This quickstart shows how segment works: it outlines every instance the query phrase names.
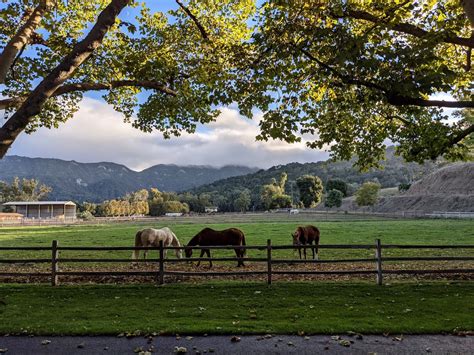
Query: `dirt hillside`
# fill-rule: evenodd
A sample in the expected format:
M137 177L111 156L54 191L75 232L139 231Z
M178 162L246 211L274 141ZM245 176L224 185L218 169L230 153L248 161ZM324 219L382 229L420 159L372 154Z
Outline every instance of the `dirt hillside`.
M345 200L341 209L352 210L361 210L366 209L378 212L423 212L428 213L436 211L449 212L474 212L474 163L456 163L444 167L435 171L412 184L411 188L405 193L394 196L382 197L374 208L361 208L357 206L353 197Z

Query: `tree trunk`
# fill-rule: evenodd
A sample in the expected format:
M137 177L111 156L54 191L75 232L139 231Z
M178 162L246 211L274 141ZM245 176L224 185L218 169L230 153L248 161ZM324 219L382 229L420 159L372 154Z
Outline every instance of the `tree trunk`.
M41 0L39 5L35 9L31 11L25 23L12 38L5 47L0 56L0 84L4 83L8 72L18 54L27 44L30 40L35 30L40 23L45 13L51 5L51 0Z
M0 158L4 157L13 142L32 120L35 116L39 114L44 104L64 82L72 76L74 72L84 61L88 59L95 49L99 47L110 28L115 22L116 18L124 7L132 0L112 0L108 6L102 11L98 18L96 23L86 37L80 42L76 44L72 50L54 70L47 76L43 80L31 93L15 113L4 125L0 130Z

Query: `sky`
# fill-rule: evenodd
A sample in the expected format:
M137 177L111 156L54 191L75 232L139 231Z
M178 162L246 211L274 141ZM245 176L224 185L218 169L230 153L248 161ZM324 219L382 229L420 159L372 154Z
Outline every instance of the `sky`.
M328 159L328 153L307 148L304 141L296 144L289 144L279 141L258 142L254 139L259 132L258 123L262 115L257 113L252 120L239 115L238 111L229 107L221 108L221 114L216 121L192 134L183 134L182 136L165 140L160 133L144 133L123 122L123 116L101 100L87 97L82 101L80 110L75 114L74 118L63 124L57 129L42 128L30 135L21 134L7 154L31 157L55 158L82 162L93 162L108 161L123 164L134 170L141 170L156 164L201 165L221 166L228 165L241 165L262 168L293 162L312 162Z
M228 165L241 165L262 168L293 162L311 162L328 159L329 153L307 148L304 143L288 144L280 141L258 142L254 139L259 133L258 123L262 114L257 114L252 121L241 116L235 109L228 107L221 108L221 114L214 123L199 128L195 134L184 134L179 137L165 140L160 133L144 133L123 122L122 116L100 99L101 93L88 93L86 98L81 102L80 109L71 120L56 129L49 130L43 127L31 135L21 134L7 154L31 157L56 158L81 162L93 162L108 161L123 164L134 170L141 170L156 164L201 165L221 166ZM153 11L165 11L178 6L173 0L158 4L153 1L146 1ZM126 8L120 17L131 22L139 9ZM3 124L3 119L0 111L0 124Z

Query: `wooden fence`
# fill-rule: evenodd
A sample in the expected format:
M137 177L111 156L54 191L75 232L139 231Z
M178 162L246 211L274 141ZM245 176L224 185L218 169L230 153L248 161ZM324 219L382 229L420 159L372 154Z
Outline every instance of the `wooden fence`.
M404 261L474 261L474 256L449 256L383 257L383 249L474 249L474 245L404 245L382 244L380 238L373 244L345 244L319 245L319 249L335 249L374 250L374 258L354 258L319 260L307 259L273 259L273 251L295 249L294 245L272 245L270 238L266 245L254 246L239 246L240 249L266 251L266 257L249 257L239 258L235 257L197 258L168 259L164 257L165 250L173 250L182 249L186 247L164 247L161 241L159 247L92 247L60 246L55 239L49 247L0 247L0 251L51 251L51 258L21 259L0 259L0 264L50 263L51 267L51 272L0 272L0 277L41 277L50 278L52 286L59 285L59 276L150 276L155 277L160 285L164 284L166 275L183 276L241 276L266 275L267 283L272 284L272 275L374 275L377 284L382 285L384 275L389 274L474 274L474 269L470 268L432 269L410 269L384 270L383 262ZM154 250L159 252L159 259L137 259L132 261L138 263L147 262L158 262L158 269L154 271L61 271L59 267L61 263L128 263L133 262L128 258L60 258L59 251L132 251L135 250ZM244 271L166 271L165 265L169 263L179 263L191 261L237 261L240 260L266 264L266 270ZM279 264L294 264L303 263L308 264L365 263L374 263L374 267L371 271L366 269L344 270L273 270L272 266ZM212 246L204 248L209 249L234 250L236 246ZM201 250L202 246L190 247L196 250ZM311 246L305 248L311 250Z

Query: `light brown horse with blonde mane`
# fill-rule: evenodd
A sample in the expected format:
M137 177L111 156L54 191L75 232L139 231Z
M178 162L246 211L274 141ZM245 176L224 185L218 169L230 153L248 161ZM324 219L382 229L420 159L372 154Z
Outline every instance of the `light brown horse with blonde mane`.
M176 235L167 227L159 229L147 228L137 232L135 238L135 247L158 247L161 240L164 247L172 246L177 247L182 247ZM140 250L134 250L132 255L132 259L138 259ZM182 258L182 253L181 249L176 249L175 251L177 258ZM144 259L146 259L147 254L148 250L144 250ZM165 248L164 253L165 258L167 250Z

